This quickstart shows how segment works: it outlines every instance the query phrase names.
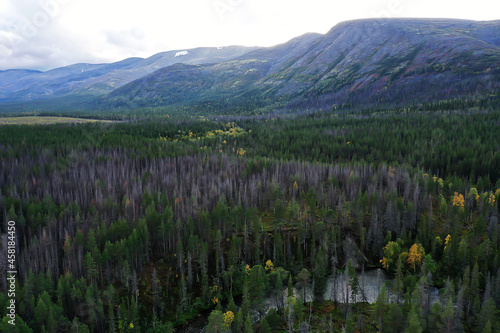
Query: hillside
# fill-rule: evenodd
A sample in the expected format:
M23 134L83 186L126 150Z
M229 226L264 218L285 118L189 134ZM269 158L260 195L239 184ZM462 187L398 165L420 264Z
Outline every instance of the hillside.
M89 95L98 96L108 93L121 86L163 67L172 65L177 63L198 64L227 61L254 49L249 47L230 46L221 48L199 48L187 50L179 50L160 53L148 58L131 58L111 64L77 64L55 69L45 72L15 70L0 72L0 100L7 102L18 102L44 99L59 98L63 96L74 96Z
M117 89L101 102L113 106L163 106L178 103L193 105L210 102L230 111L241 109L309 108L328 109L334 104L350 103L360 105L377 103L390 104L400 104L477 96L490 97L497 94L500 83L500 21L482 22L457 20L409 19L389 19L385 20L361 20L345 22L337 25L324 35L307 34L275 47L258 49L242 56L231 62L216 65L207 64L196 67L197 75L192 75L193 68L167 67ZM251 76L240 68L254 63ZM216 78L224 74L224 85L219 84ZM181 87L190 87L189 92Z

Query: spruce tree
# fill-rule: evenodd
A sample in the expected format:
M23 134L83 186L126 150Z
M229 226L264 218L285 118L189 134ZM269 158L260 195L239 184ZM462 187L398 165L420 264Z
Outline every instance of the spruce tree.
M243 313L241 309L239 309L235 317L234 321L232 325L233 329L233 331L238 333L242 331L244 327Z
M320 301L323 299L323 295L326 289L326 265L322 248L320 247L315 260L314 275L314 288L313 292L316 301Z
M210 315L208 324L206 328L206 332L209 333L218 333L223 332L225 328L224 317L223 313L221 311L217 310L213 310Z
M270 333L272 332L271 328L268 323L266 319L267 318L263 318L260 323L260 328L259 332L262 333Z
M423 330L418 313L415 306L413 306L408 316L408 323L406 331L408 333L421 333L424 331Z
M244 333L253 333L253 327L252 322L250 316L250 314L248 314L245 321L244 326Z

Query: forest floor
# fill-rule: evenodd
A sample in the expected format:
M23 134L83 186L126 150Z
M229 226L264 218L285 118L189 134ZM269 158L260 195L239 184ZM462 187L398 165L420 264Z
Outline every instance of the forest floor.
M78 123L101 122L113 122L108 120L88 119L68 117L46 116L22 116L20 117L8 117L0 118L0 125L46 125L60 123Z

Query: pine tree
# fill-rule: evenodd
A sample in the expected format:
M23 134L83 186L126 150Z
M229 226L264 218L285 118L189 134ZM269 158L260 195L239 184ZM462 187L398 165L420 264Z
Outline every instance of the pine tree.
M224 316L222 312L218 310L213 310L215 311L212 311L209 317L209 321L205 331L208 333L218 333L223 332L225 331L225 327Z
M397 303L391 303L390 308L389 314L386 319L384 317L385 323L385 328L389 331L395 332L399 332L403 331L405 318L404 317L403 312L401 306Z
M356 327L353 319L353 315L351 314L349 314L345 323L343 332L346 333L355 333L356 331Z
M231 294L230 297L229 302L227 308L228 310L234 312L232 313L236 313L238 312L238 308L234 302L234 300Z
M291 297L295 296L293 294L293 287L291 273L289 276L287 290L287 296L289 297Z
M208 265L208 245L205 241L201 246L200 255L200 260L199 260L201 268L201 286L202 300L204 305L210 304L210 292L209 288Z
M153 317L153 321L151 327L149 327L146 331L146 333L174 333L175 331L172 324L169 321L164 324L155 317Z
M396 302L399 303L400 297L402 291L404 275L403 268L403 262L401 257L399 257L396 264L396 271L394 283L394 288L393 292L396 296Z
M442 326L441 328L442 332L450 333L453 332L454 328L455 315L453 305L450 297L448 301L443 313L442 314Z
M287 301L285 308L285 325L288 332L293 332L294 320L294 304L296 300L294 297L289 297L288 296Z
M276 280L275 285L273 291L274 296L275 294L276 302L279 311L281 312L283 308L283 281L282 283L281 273L277 270L276 276Z
M272 308L268 311L268 312L265 318L271 329L272 330L274 330L279 326L281 322L281 318L276 309Z
M130 303L130 309L129 313L130 325L131 323L134 328L135 326L135 330L139 332L141 331L140 324L140 320L138 308L136 304L136 303L131 300Z
M490 298L484 303L480 313L478 316L479 322L479 327L484 327L484 329L489 321L491 326L495 326L498 322L499 311L496 306L494 301Z
M90 331L87 325L80 323L77 317L75 317L72 322L71 325L71 332L86 333L90 333Z
M430 310L430 312L428 320L428 327L433 327L438 328L442 327L441 315L443 311L442 307L440 303L441 302L435 302L432 306Z
M300 297L298 297L292 302L293 308L293 313L297 322L299 323L302 322L304 314L305 307L304 303L305 304Z
M48 311L47 306L43 301L41 297L39 297L37 304L35 308L34 313L35 320L37 327L41 327L45 325L48 314Z
M384 316L386 316L388 312L389 306L389 302L388 295L386 287L384 282L380 291L376 301L375 303L374 310L376 320L377 320L380 331L383 331L385 327L384 326Z
M279 197L275 202L274 207L274 222L277 227L281 229L281 224L285 217L286 208L283 202Z
M268 277L265 272L264 268L260 265L256 265L252 267L252 268L248 277L248 287L249 285L248 293L250 305L254 309L258 310L261 316L264 310L264 302L263 302L267 285L268 285Z
M297 236L297 241L296 262L296 266L300 268L301 267L303 267L303 262L302 243L301 239L302 239L300 232Z
M270 333L272 332L271 328L268 323L266 319L267 318L263 318L260 323L260 328L259 332L262 333Z
M250 310L250 302L249 291L248 282L246 278L245 280L243 289L243 293L241 309L243 314L243 316L247 316L249 314Z
M475 314L479 313L480 309L479 287L479 266L477 262L474 265L471 275L470 294L472 303L472 307L473 311Z
M108 333L116 333L115 318L114 313L114 309L112 304L110 302L108 309Z
M314 273L314 288L313 292L316 301L321 301L326 288L326 265L322 248L320 247L315 260Z
M252 322L250 316L250 314L248 314L245 321L244 328L244 333L253 333L253 327Z
M87 252L84 259L84 263L85 271L87 275L87 278L93 283L96 277L97 277L97 273L96 264L94 259L90 252Z
M309 286L310 282L310 278L311 274L309 272L305 267L301 271L297 276L297 285L296 285L298 289L302 289L302 296L303 304L305 304L306 300L306 288Z
M351 300L354 304L356 301L356 297L358 293L359 287L359 283L357 273L356 273L352 264L351 260L349 260L347 264L347 268L348 274L349 284L351 291Z
M490 320L488 320L482 332L483 333L492 333L492 325Z
M16 315L15 320L15 326L9 323L10 317L4 316L0 322L0 332L11 333L33 333L33 329L28 326L19 315Z
M47 330L50 332L57 332L58 330L58 322L55 318L54 311L54 306L51 306L49 311L49 315L47 319Z
M243 313L241 309L240 308L236 315L232 326L233 327L233 331L238 333L242 331L244 326Z
M411 310L408 316L408 324L406 332L409 333L421 333L424 331L423 330L415 305Z

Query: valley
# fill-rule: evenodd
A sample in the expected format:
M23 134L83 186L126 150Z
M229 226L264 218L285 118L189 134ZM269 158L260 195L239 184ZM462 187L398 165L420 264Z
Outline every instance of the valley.
M455 332L486 333L500 331L500 21L395 18L353 20L337 24L325 34L309 33L272 47L227 46L172 50L144 58L130 58L113 63L91 64L81 63L46 71L15 69L0 71L0 268L10 279L0 279L0 332L46 333L71 332L205 332L209 333L294 332Z

